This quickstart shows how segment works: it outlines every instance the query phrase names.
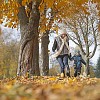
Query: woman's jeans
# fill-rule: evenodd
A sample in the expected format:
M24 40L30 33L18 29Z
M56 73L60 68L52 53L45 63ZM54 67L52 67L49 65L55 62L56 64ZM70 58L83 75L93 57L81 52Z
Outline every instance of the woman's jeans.
M66 72L67 76L70 76L70 69L68 63L68 58L69 58L68 54L64 54L66 55L59 55L57 58L58 61L60 65L61 69L61 73L64 73L65 68L67 68L67 74Z

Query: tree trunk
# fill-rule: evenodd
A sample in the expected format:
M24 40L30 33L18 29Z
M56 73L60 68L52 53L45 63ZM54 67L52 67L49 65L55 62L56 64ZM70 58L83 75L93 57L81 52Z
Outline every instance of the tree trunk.
M49 75L49 60L48 49L49 39L49 35L48 37L49 33L49 30L47 30L46 33L44 33L41 39L41 51L42 59L42 63L43 75Z
M86 58L86 74L89 75L90 75L90 69L89 62L89 58Z
M35 36L34 41L33 50L34 48L33 53L33 58L32 63L31 74L36 75L40 75L39 64L39 45L38 36L39 35Z
M30 72L30 74L35 75L40 75L39 66L39 45L38 38L39 32L38 34L39 21L40 17L39 8L38 10L39 4L41 2L35 1L33 0L32 5L32 10L30 14L30 15L29 19L26 14L25 7L23 6L22 5L19 9L19 13L18 15L20 23L20 24L21 40L19 56L19 60L18 65L17 75L26 75L27 72Z
M86 39L86 74L89 75L90 75L90 71L89 62L90 61L89 54L89 45L88 34L86 33L87 36L85 37Z
M39 46L38 39L38 35L37 34L32 36L31 34L30 37L27 38L30 38L29 41L26 41L24 38L24 42L20 44L20 48L19 61L18 74L22 75L26 75L26 74L29 70L30 74L35 75L40 75L39 68L39 61L38 63L39 59ZM28 32L27 34L29 34ZM22 42L22 39L21 40Z

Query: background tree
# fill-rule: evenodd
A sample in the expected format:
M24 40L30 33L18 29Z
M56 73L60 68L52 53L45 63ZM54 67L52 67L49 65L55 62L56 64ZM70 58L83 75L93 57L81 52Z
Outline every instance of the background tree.
M100 78L100 56L99 56L96 67L96 72L95 73L96 77Z
M82 11L81 11L72 18L67 20L66 22L69 30L70 30L71 33L70 38L76 45L78 45L82 53L85 57L87 69L87 74L90 74L89 66L89 62L90 60L94 55L96 51L98 45L97 38L99 34L98 27L99 20L98 13L96 9L92 8L93 6L91 3L91 8L87 8L89 9L89 12L87 14ZM92 51L90 51L90 49L92 46ZM94 12L95 10L95 14Z
M74 13L74 11L72 12L71 9L73 9L73 5L70 3L73 3L69 0L65 1L67 0L63 0L59 1L55 0L54 1L52 0L52 2L50 1L43 0L40 6L41 9L40 9L40 13L42 17L40 21L40 28L41 44L41 48L42 62L42 66L44 75L48 75L49 71L49 59L48 50L49 38L49 34L51 30L53 30L57 32L58 34L58 27L53 24L57 24L59 20L63 20L61 19L69 16L73 14L72 13ZM66 10L64 9L69 8L69 11L68 9ZM62 10L63 9L65 10Z
M20 25L20 31L21 35L20 48L19 56L18 69L17 74L20 75L25 75L28 70L30 70L30 73L36 75L40 75L39 68L39 61L38 63L39 55L38 57L39 53L39 49L38 36L38 29L40 16L38 7L39 7L41 0L10 0L2 0L0 3L0 10L1 16L0 14L1 22L5 20L6 22L5 26L14 28L18 25Z

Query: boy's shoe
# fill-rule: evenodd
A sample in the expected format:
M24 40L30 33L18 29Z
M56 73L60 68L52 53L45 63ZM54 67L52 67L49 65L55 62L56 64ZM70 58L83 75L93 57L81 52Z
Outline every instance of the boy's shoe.
M65 77L64 73L61 73L61 78L64 78Z
M70 73L66 73L67 77L70 77Z

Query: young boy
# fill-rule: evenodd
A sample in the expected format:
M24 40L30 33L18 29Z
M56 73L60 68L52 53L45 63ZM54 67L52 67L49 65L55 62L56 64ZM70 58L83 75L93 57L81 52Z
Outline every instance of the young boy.
M85 66L86 64L86 63L82 58L82 57L80 53L80 51L76 51L74 56L69 58L71 59L69 60L74 60L74 77L79 76L81 73L82 62Z

